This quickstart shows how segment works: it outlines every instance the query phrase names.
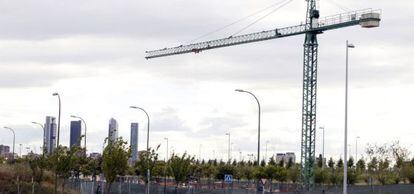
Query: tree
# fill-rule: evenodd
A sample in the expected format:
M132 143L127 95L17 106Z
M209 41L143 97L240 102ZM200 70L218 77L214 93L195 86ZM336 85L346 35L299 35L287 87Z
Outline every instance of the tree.
M298 165L296 164L294 165L290 168L289 169L287 174L290 181L293 181L291 182L295 183L299 180L300 170Z
M33 177L35 182L39 185L39 188L38 193L42 193L41 190L41 183L43 180L44 176L44 172L47 165L47 161L45 156L43 155L36 157L34 155L30 155L28 159L29 161L29 165L32 172L32 177Z
M320 184L326 183L328 179L329 175L327 171L326 170L319 167L318 166L315 170L315 183Z
M382 185L386 184L391 175L389 171L390 166L389 153L389 149L387 145L388 144L384 144L380 146L378 145L368 145L366 149L367 154L371 160L368 164L368 171L370 175L375 177Z
M160 145L158 145L155 149L149 148L149 150L139 155L139 160L135 163L134 168L137 176L142 176L145 182L149 182L148 181L147 173L148 169L152 172L158 160L158 154L157 152L160 147Z
M276 164L276 162L273 156L269 158L269 163L267 164L275 166Z
M289 158L288 163L286 167L288 169L290 169L294 164L293 159L291 158Z
M128 160L131 154L131 150L130 147L127 147L127 142L122 139L123 138L118 138L114 141L107 141L108 139L104 140L108 142L108 143L103 152L102 169L105 176L107 182L105 190L105 193L110 194L112 184L115 180L118 175L124 175L128 168Z
M354 161L353 157L350 157L348 160L347 164L348 168L353 168L354 166Z
M318 167L321 168L322 168L323 164L324 166L323 161L322 154L319 154L318 161Z
M84 153L80 152L80 151L79 147L74 147L73 149L69 149L68 147L59 145L51 155L49 159L49 161L50 165L54 167L55 172L59 178L63 178L63 181L61 186L62 188L62 193L64 193L65 186L66 180L67 179L71 176L74 169L77 168L79 155Z
M258 180L265 178L269 178L268 177L265 171L265 167L259 166L260 167L256 167L253 174L254 178Z
M359 159L356 165L356 169L361 172L365 171L366 167L366 164L364 159L362 158L360 159Z
M333 157L331 157L328 162L328 167L332 169L333 169L335 164L332 158Z
M336 167L339 168L343 168L343 161L341 157L337 162Z
M403 178L406 178L403 175L402 170L405 169L404 167L408 165L408 161L409 161L408 157L410 154L410 152L405 148L400 145L399 141L396 141L391 144L390 149L391 154L395 162L394 169L394 177L393 175L394 182L395 184L399 184Z
M171 172L172 175L175 179L177 187L180 183L185 182L187 177L190 173L190 169L191 165L194 161L194 157L191 157L185 153L181 156L179 156L175 154L172 155L169 161L169 165Z
M266 165L266 164L265 160L261 160L260 166L265 167Z
M248 180L248 184L250 187L250 183L253 178L254 178L253 174L254 176L253 172L254 174L254 167L250 166L246 165L248 166L245 166L241 167L240 171L241 170L242 177Z
M264 172L266 176L265 177L269 179L270 185L270 192L272 192L272 180L276 179L278 171L278 167L277 167L273 165L267 165L269 166L264 167Z

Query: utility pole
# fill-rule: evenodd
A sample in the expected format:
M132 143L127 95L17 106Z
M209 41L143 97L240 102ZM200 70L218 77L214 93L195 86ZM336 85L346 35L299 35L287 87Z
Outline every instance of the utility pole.
M325 153L325 128L323 127L321 127L319 128L323 130L323 134L322 147L322 169L324 168L325 164L324 160L325 156L324 151Z
M349 48L355 48L355 46L353 44L349 44L348 39L346 42L346 64L345 83L345 124L344 144L344 166L343 185L343 194L347 194L347 178L348 164L347 160L348 160L347 154L348 146L347 148L348 142L347 144L348 132L348 62Z
M230 132L227 132L229 133L224 134L228 136L228 162L230 163L231 158L230 157Z

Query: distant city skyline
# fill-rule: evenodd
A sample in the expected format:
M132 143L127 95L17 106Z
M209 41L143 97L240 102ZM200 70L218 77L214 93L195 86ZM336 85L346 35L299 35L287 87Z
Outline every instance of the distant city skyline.
M115 141L118 137L118 122L113 118L112 117L109 121L108 134L108 140L111 141Z
M130 137L131 155L131 162L134 163L138 158L138 144L139 128L139 124L137 123L131 123L130 133Z
M45 148L46 153L51 153L55 150L56 146L56 131L57 129L56 118L51 116L46 116L46 120L44 125L45 131L44 129L45 142L46 150Z
M303 53L304 36L299 36L223 49L211 50L200 53L150 60L145 59L145 51L189 43L207 33L228 25L274 3L268 0L250 1L227 0L195 1L189 4L184 1L108 1L104 3L94 0L90 4L80 0L72 0L63 4L56 1L2 1L0 5L3 9L0 25L8 27L0 30L0 96L0 119L2 126L12 127L16 133L16 145L23 144L40 154L44 135L42 129L30 122L45 123L45 116L58 117L58 104L53 92L59 92L62 102L60 144L68 147L70 142L70 114L81 115L87 123L87 153L102 151L104 139L108 137L108 118L115 117L118 122L118 136L130 142L130 123L139 122L141 129L146 129L147 123L145 114L129 109L130 104L145 108L151 119L149 147L160 145L160 158L164 158L166 153L165 137L169 137L170 153L187 153L198 157L200 144L202 144L201 158L227 158L227 139L224 133L231 132L234 151L241 151L244 156L257 153L257 107L250 96L235 93L234 89L240 88L253 92L260 100L262 106L261 143L261 157L265 152L265 142L269 140L268 153L295 152L298 157L301 148ZM343 155L345 64L345 40L355 45L349 54L349 141L353 147L351 155L355 155L355 141L358 136L358 159L364 154L367 144L381 144L399 140L402 145L410 150L414 149L412 138L414 134L411 122L414 92L412 56L414 37L414 28L405 21L412 17L413 1L361 0L340 1L345 10L327 1L320 1L319 7L321 18L343 12L368 8L381 8L384 14L379 28L362 30L356 27L333 31L319 35L319 49L316 148L316 155L322 152L322 132L318 127L325 126L325 157L337 159ZM294 1L239 34L248 33L301 24L305 19L306 1ZM197 40L201 41L228 37L253 22L253 17ZM11 131L0 130L0 144L12 146ZM138 148L146 148L146 130L141 130L138 139Z
M70 124L70 141L69 146L71 147L76 146L80 147L81 129L83 128L81 127L82 123L80 119L79 121L71 121Z

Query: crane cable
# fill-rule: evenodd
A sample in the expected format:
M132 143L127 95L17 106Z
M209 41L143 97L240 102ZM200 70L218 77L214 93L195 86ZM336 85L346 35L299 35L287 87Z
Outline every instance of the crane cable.
M350 9L345 6L344 6L333 0L329 0L328 2L342 10L346 12L350 12L352 10Z
M257 19L256 20L245 27L241 29L232 35L233 36L237 35L238 34L243 31L252 26L258 22L272 14L278 10L282 8L292 2L294 0L289 0L286 2L274 9L270 12L263 16Z
M215 30L209 32L201 36L190 41L190 43L192 43L203 38L215 33L223 30L240 22L247 19L252 17L263 12L276 6L282 4L287 1L292 1L290 0L282 0L278 2L277 2L266 7L251 14L244 17L229 24Z

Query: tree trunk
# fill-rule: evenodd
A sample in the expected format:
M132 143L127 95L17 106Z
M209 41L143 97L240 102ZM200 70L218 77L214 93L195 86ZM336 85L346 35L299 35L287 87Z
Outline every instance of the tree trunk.
M66 178L63 178L62 187L62 194L64 194L65 182Z
M111 182L107 182L107 183L105 187L105 194L110 194L112 183Z

